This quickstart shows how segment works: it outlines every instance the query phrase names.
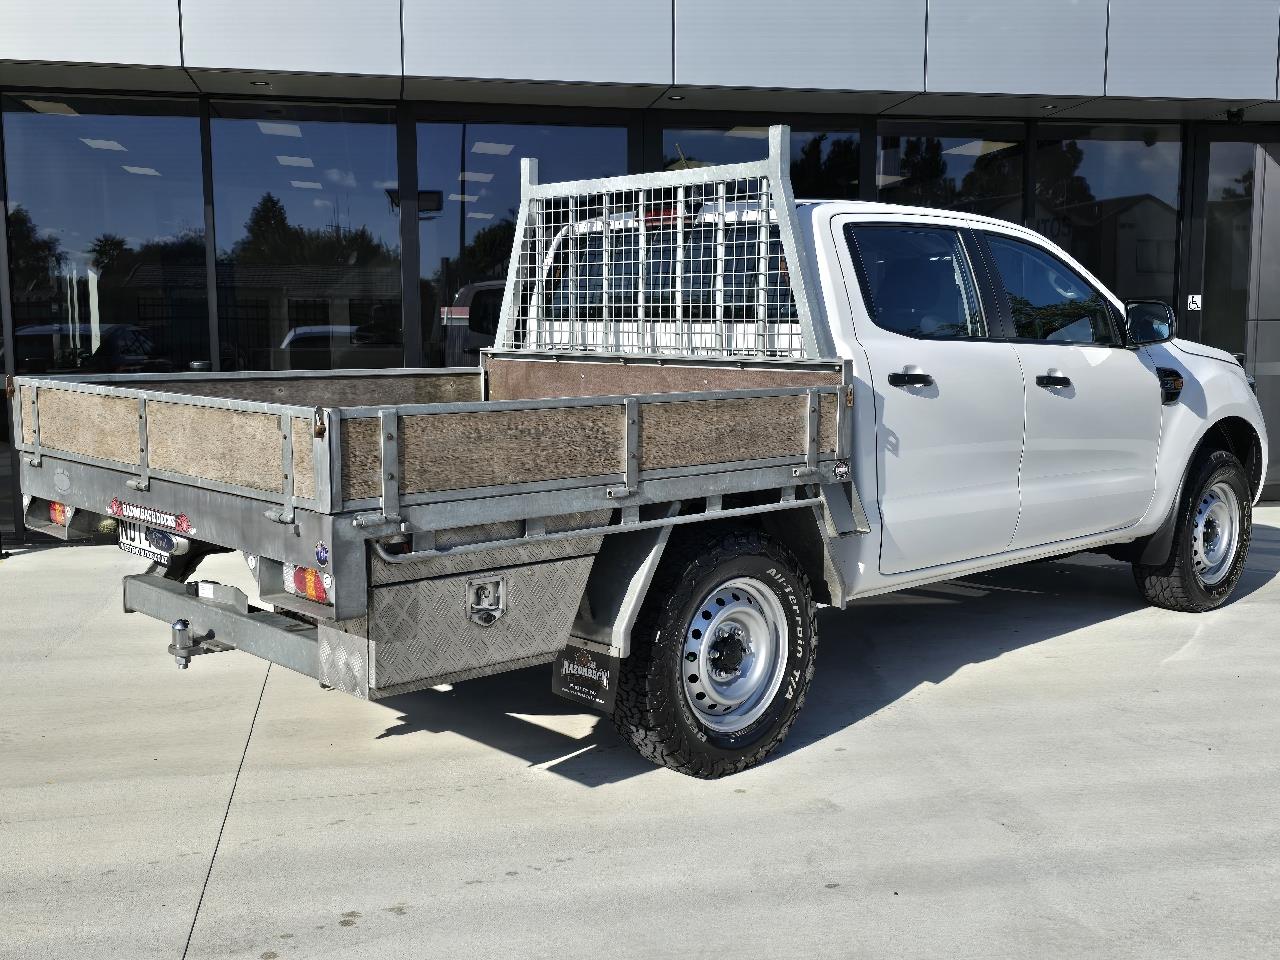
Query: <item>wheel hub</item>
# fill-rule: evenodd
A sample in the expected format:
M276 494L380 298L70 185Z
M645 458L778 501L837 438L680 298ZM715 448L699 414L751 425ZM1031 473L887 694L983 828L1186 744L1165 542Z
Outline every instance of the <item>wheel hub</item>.
M712 666L712 672L718 679L727 680L737 676L749 652L747 644L745 631L740 625L732 623L719 630L717 638L711 645L708 656Z
M787 623L780 601L769 587L754 578L734 578L710 592L696 609L686 631L682 653L683 685L688 703L702 723L718 733L734 733L750 725L767 710L781 684L785 671L787 647L786 637Z
M1196 576L1207 586L1214 586L1226 578L1234 564L1240 535L1240 505L1234 489L1227 483L1221 481L1214 484L1205 491L1196 507L1192 528L1192 560Z

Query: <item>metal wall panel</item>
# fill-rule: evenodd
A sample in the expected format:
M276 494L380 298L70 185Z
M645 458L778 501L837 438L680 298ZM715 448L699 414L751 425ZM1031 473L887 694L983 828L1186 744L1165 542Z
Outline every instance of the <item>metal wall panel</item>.
M1103 94L1107 24L1107 0L1076 0L1070 3L1029 3L1024 0L929 0L928 51L926 86L927 91L1099 96Z
M770 0L676 0L675 75L678 84L732 86L900 91L921 91L924 83L925 0L794 0L788 4Z
M1106 94L1118 96L1159 97L1274 99L1277 93L1277 43L1280 13L1274 0L1236 0L1213 2L1198 0L1111 0Z
M125 2L105 2L101 0L62 0L52 3L39 0L5 0L0 6L0 59L178 66L182 63L177 0L129 0Z
M185 59L188 67L343 74L400 75L400 17L398 0L365 0L361 3L320 3L297 0L184 0L182 7Z
M450 0L404 0L405 75L413 77L444 77L636 84L667 84L671 83L672 31L670 0L629 0L625 3L590 0L474 0L465 4Z

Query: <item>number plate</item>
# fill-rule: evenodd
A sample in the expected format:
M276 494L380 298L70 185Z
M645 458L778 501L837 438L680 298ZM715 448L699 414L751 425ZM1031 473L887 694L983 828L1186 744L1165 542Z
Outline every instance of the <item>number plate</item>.
M566 698L608 713L613 711L620 665L618 658L568 645L558 655L553 664L552 687L554 693Z
M163 565L168 565L171 555L169 549L162 549L151 536L153 531L144 525L120 520L118 524L118 545L121 550Z

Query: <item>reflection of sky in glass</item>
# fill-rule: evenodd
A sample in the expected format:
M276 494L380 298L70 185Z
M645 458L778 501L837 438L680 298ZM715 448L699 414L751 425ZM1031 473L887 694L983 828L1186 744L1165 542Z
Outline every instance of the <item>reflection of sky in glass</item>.
M218 251L229 251L243 235L251 211L268 191L284 203L290 224L317 230L337 224L348 230L363 226L391 249L399 250L398 217L384 191L396 186L395 128L393 124L308 121L263 124L256 120L214 118L211 133Z
M1211 148L1208 182L1208 201L1223 200L1225 195L1237 195L1245 191L1245 187L1241 180L1253 172L1256 150L1255 144L1248 142L1213 142Z
M522 124L490 124L427 123L418 125L419 189L443 194L443 209L421 223L422 275L430 279L437 273L442 258L456 256L461 243L470 243L480 230L505 220L514 220L520 199L520 158L537 157L541 182L620 175L627 170L627 130L620 127L581 127Z
M1158 141L1149 145L1141 140L1075 139L1084 154L1077 175L1085 179L1094 197L1098 200L1150 194L1177 209L1182 145L1176 141Z
M187 232L203 232L203 209L198 118L78 114L74 116L8 111L4 117L9 210L25 208L41 233L56 236L73 263L87 264L90 244L105 232L120 235L135 250L147 241L171 240ZM87 102L75 101L78 109L88 110Z

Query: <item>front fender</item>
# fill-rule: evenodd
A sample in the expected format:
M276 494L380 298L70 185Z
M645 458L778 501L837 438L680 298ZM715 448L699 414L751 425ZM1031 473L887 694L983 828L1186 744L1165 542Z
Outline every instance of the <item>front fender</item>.
M1146 514L1135 530L1140 537L1151 537L1143 549L1142 563L1160 562L1167 557L1177 520L1176 511L1188 471L1202 450L1217 443L1221 424L1234 418L1248 424L1257 436L1259 463L1253 472L1255 477L1254 503L1260 496L1269 453L1266 428L1260 408L1242 368L1237 364L1183 350L1171 343L1146 347L1156 365L1177 370L1184 377L1184 387L1179 399L1163 408L1154 496Z

